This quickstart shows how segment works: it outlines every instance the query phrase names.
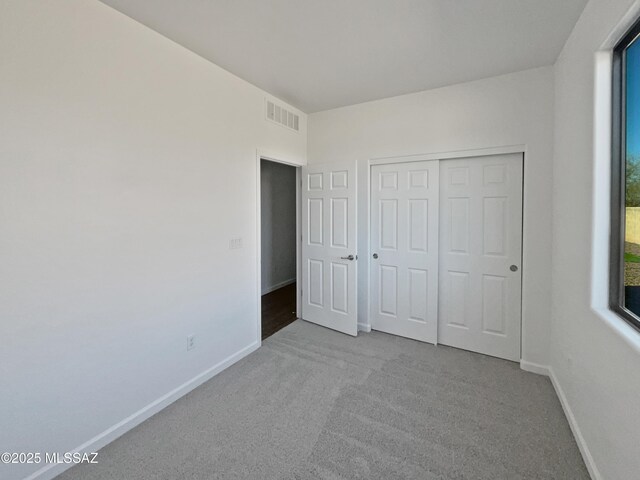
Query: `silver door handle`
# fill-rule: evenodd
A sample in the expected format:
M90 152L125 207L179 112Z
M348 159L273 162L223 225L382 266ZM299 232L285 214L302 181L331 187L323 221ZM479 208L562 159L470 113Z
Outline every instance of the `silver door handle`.
M518 267L515 265L511 265L510 268L511 271L514 272L518 271Z
M374 259L378 259L378 254L376 253L374 253L373 256Z
M352 261L355 259L354 255L350 255L346 257L339 257L342 259Z

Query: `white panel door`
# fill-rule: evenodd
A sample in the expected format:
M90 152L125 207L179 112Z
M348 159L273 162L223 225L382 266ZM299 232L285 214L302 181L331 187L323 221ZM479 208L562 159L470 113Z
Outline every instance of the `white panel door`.
M520 361L521 315L521 270L523 154L501 155L440 161L440 277L439 326L438 339L440 343L515 361Z
M357 258L356 213L356 161L302 167L302 319L351 335L357 335L357 273L356 262Z
M370 305L371 325L373 329L426 342L437 343L438 287L438 209L439 197L438 160L373 166L371 172L371 250L372 254L370 274Z

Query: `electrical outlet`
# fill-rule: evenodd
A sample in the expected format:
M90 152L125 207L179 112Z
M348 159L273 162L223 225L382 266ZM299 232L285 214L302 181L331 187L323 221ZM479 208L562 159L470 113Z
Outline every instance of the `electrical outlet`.
M194 335L191 335L187 336L187 351L192 350L194 347L195 349L195 337Z
M229 242L229 249L238 249L242 248L242 238L240 237L235 237L237 238L232 238Z

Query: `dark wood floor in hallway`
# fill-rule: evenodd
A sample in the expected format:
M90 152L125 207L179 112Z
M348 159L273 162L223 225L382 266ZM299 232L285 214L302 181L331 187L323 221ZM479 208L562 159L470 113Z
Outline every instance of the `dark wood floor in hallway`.
M296 282L262 296L262 341L296 320Z

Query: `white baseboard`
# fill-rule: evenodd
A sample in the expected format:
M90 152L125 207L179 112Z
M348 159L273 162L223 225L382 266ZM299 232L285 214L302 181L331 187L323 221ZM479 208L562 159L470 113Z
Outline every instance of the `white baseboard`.
M261 342L255 342L232 355L139 410L130 416L72 450L72 452L95 452L124 434L189 392L230 366L259 348ZM523 370L543 375L549 376L557 395L590 475L593 480L604 480L597 468L562 388L552 368L521 360L520 365ZM67 464L51 464L44 467L24 479L26 480L50 480L72 466ZM372 326L362 323L358 323L358 331L370 332Z
M525 371L537 374L546 376L550 376L549 367L531 362L526 361L521 359L520 364L520 368Z
M566 397L558 380L551 367L542 365L527 361L521 360L520 365L521 369L530 372L542 375L549 376L557 396L559 399L565 415L590 475L593 480L603 480L597 468L578 425L574 415L569 405Z
M296 278L295 277L291 279L289 279L284 281L268 287L263 288L262 293L262 295L264 295L281 288L296 282Z
M371 331L371 325L369 324L361 323L357 323L358 331L362 331L366 333L372 332Z
M592 480L603 480L603 478L598 470L584 438L562 388L552 368L548 368L550 378L553 386L559 399L575 439Z
M233 364L255 351L261 346L259 341L240 350L161 397L76 448L72 452L88 453L97 451L166 407ZM24 479L27 480L50 480L72 466L68 464L49 464Z

